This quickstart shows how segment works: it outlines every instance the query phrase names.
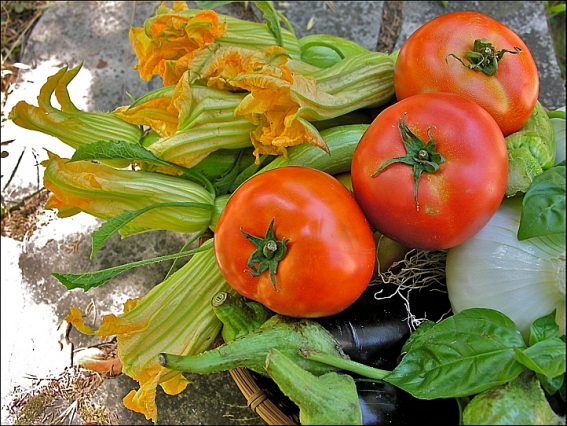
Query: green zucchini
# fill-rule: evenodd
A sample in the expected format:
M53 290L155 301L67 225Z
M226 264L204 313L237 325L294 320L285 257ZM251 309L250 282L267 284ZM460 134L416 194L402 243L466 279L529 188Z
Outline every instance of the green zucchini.
M342 125L323 130L320 133L330 151L328 153L321 149L312 145L304 144L291 147L287 150L287 156L278 156L259 170L252 168L246 169L237 177L230 190L231 193L246 180L251 177L257 174L280 167L293 166L302 166L317 169L333 175L350 171L353 153L359 141L369 126L368 124L355 124L351 125Z

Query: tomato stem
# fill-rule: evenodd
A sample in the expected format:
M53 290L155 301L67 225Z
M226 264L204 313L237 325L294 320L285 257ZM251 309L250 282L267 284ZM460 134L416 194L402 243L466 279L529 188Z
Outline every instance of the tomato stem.
M393 163L400 162L407 164L413 167L414 186L414 195L417 210L419 210L418 189L419 178L423 172L433 173L438 171L445 159L441 154L436 151L436 144L431 131L432 126L428 128L427 133L430 140L426 143L409 129L404 120L405 112L398 122L399 130L406 149L407 154L403 156L390 159L384 162L376 172L371 177L375 177L387 167Z
M273 286L276 292L278 292L275 276L277 272L278 264L283 258L287 252L287 244L289 240L285 239L277 240L273 229L275 218L273 218L263 238L252 235L246 232L241 227L240 231L247 239L255 245L256 249L249 258L247 263L250 269L246 271L256 278L268 269Z
M272 259L277 251L278 250L278 246L276 241L272 240L268 240L264 246L262 250L262 252L267 259Z
M521 53L522 49L518 47L514 47L515 51L512 51L505 49L498 51L489 40L484 38L475 40L473 46L473 50L467 51L466 56L469 62L469 66L459 57L452 53L447 55L445 59L446 63L448 63L447 57L451 56L457 59L461 64L470 69L480 71L487 75L492 76L496 74L498 70L498 63L503 57L505 53L517 54Z

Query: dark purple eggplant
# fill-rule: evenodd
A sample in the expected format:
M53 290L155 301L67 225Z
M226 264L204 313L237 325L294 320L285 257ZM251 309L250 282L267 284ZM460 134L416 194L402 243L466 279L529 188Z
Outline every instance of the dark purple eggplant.
M416 319L426 318L433 321L438 321L445 314L450 311L450 303L446 292L441 285L408 291L403 289L399 294L393 294L397 287L392 284L382 284L378 285L370 285L354 304L340 313L332 316L320 318L316 320L333 335L346 355L355 361L374 367L389 370L395 368L402 348L412 331L409 315L403 295L409 301L411 313Z
M425 425L458 425L460 417L459 407L456 399L419 400L410 394L385 382L379 382L358 380L356 384L364 425L412 425L416 424Z
M356 380L358 398L362 412L363 425L411 425L416 424L425 425L458 425L460 416L457 400L453 399L419 400L408 393L388 383L362 380ZM279 408L285 414L299 424L299 409L278 387L273 381L268 378L252 372L257 384Z

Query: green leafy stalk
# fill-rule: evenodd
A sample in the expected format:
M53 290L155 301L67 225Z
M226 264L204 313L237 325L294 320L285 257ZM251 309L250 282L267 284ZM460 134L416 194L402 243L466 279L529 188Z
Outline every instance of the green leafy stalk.
M98 230L94 231L92 234L93 243L90 258L93 259L96 253L100 248L111 236L137 217L154 208L171 207L181 207L200 208L213 211L215 207L211 204L190 202L170 202L168 203L162 203L151 205L135 211L127 211L119 215L107 218L106 222L101 225Z
M364 364L342 357L338 357L332 354L323 353L304 347L299 348L299 354L303 357L310 360L323 363L334 367L341 370L348 371L367 378L375 380L384 380L390 373L390 371L380 369L368 366Z
M50 274L57 279L69 290L77 288L82 288L85 292L92 288L100 286L125 271L136 267L158 262L166 261L189 256L207 249L205 248L199 248L192 250L158 257L134 262L98 271L79 274L59 273Z
M260 303L253 301L247 301L242 297L233 295L227 292L220 292L216 294L211 303L214 311L223 324L222 335L225 342L229 342L237 338L245 335L264 324L274 313Z
M160 354L159 361L164 367L180 371L201 374L207 374L234 369L240 367L245 367L265 376L265 362L268 351L273 348L278 349L300 366L315 375L320 375L336 369L327 365L305 359L298 353L298 348L307 347L319 352L332 354L339 357L345 355L339 350L336 340L319 324L314 320L290 318L275 314L260 327L219 347L202 353L196 356L186 357L165 353Z

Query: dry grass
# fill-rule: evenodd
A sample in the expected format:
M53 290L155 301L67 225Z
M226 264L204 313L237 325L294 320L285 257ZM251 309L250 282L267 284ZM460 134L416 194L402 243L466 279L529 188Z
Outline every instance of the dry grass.
M92 396L105 379L105 375L74 366L67 369L57 376L44 378L30 377L32 384L29 389L18 387L12 391L12 401L8 409L14 420L13 424L20 425L119 425L117 416L104 407L99 406L91 401Z
M50 3L49 1L2 1L1 6L1 40L2 44L1 59L1 79L2 107L4 107L7 97L11 91L13 85L17 79L22 48L33 27ZM2 110L2 121L5 118Z

